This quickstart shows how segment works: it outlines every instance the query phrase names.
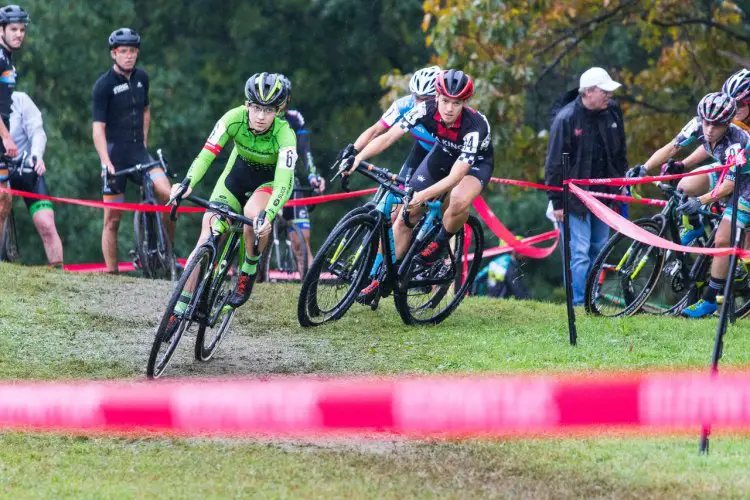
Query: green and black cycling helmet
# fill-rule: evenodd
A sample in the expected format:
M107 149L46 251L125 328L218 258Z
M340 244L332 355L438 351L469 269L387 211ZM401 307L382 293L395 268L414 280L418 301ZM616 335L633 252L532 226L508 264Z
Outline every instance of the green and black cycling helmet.
M708 94L702 98L697 107L697 113L702 122L713 124L724 125L729 124L734 117L737 111L737 105L735 100L730 96L722 92L717 92Z
M20 23L28 25L30 21L30 18L26 10L17 5L10 4L0 8L0 26L5 26L9 24Z
M290 89L284 84L283 75L263 72L254 74L248 79L245 85L245 95L248 102L252 104L274 107L278 109L282 107L288 99L290 94Z
M130 28L124 27L116 30L111 33L108 40L110 50L112 50L122 46L139 48L140 46L141 39L137 32Z

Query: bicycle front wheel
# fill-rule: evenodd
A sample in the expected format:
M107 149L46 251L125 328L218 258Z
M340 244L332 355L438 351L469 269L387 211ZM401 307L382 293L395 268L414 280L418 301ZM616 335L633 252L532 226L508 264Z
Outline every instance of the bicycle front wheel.
M665 250L633 240L622 233L616 233L606 244L594 262L587 277L584 304L587 312L608 317L620 317L634 315L650 296L661 273L665 258ZM662 224L652 219L641 219L633 222L638 226L655 235L661 234Z
M433 238L426 238L422 241L414 241L400 269L400 279L394 298L396 307L405 324L437 324L448 318L459 305L472 285L480 268L484 247L484 235L480 222L474 216L470 216L466 224L456 234L448 248L445 257L427 267L420 264L416 256Z
M233 247L226 254L210 278L210 285L205 287L203 301L208 312L207 320L199 326L196 338L194 355L196 360L207 362L212 358L228 330L236 312L235 308L229 307L227 303L236 286L239 273L229 273L229 269L238 268L240 255L245 254L239 238L229 242Z
M179 342L184 333L190 329L193 324L200 324L207 319L200 299L211 276L211 268L212 252L210 246L202 246L195 253L186 266L181 278L177 283L160 322L157 328L147 364L147 377L156 379L162 375L172 357ZM198 282L183 314L174 310L191 277Z
M377 249L380 225L375 217L367 214L360 214L349 218L339 225L329 237L318 252L303 282L298 301L298 320L303 327L317 326L328 321L340 319L351 306L370 271Z
M134 212L134 218L133 222L134 226L135 242L135 255L145 278L154 278L154 272L152 268L152 263L150 257L149 246L150 230L153 229L149 227L149 214L146 212Z
M307 247L303 231L299 228L294 226L289 230L293 231L298 242L297 253L291 244L288 244L286 249L288 266L292 273L300 273L299 278L301 282L308 272L309 266L309 256L307 251ZM291 242L287 235L287 242L291 243Z

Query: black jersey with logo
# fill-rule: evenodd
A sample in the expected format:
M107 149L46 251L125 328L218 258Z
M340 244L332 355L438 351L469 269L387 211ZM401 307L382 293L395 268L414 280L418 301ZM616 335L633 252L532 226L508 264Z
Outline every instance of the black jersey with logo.
M0 45L0 115L7 126L9 122L9 118L11 113L12 96L16 83L16 71L12 62L12 53Z
M149 81L147 73L139 68L134 68L129 79L110 68L98 78L93 88L92 119L96 122L104 122L106 126L106 137L108 143L144 143L144 110L149 104Z

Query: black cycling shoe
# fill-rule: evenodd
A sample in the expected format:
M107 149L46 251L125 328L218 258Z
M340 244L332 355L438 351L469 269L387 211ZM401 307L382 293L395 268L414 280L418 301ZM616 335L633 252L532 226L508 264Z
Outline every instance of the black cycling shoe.
M429 243L425 249L416 257L417 263L425 267L429 267L439 260L443 255L445 247L434 241Z
M256 274L251 275L241 272L235 289L226 304L236 309L245 303L249 298L252 292L256 277Z

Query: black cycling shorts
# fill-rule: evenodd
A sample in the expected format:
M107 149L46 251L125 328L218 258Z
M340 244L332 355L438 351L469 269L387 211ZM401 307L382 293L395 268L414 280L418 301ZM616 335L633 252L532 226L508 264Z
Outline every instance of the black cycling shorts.
M273 189L273 183L275 171L274 167L263 167L250 165L238 155L230 168L225 168L210 197L210 201L222 203L231 207L236 213L242 213L243 208L255 191L259 190L271 193Z
M422 162L429 152L417 142L415 142L401 169L398 174L402 178L408 179Z
M121 171L136 165L151 162L153 159L143 144L133 143L109 143L107 147L110 158L116 171ZM139 186L143 180L140 175L131 174L127 176L109 178L109 183L106 178L103 181L103 195L107 197L111 197L115 196L119 198L124 194L128 178ZM161 170L153 170L148 173L153 178L166 174Z
M444 153L438 144L436 145L423 160L413 174L408 184L411 187L416 191L421 191L435 184L447 176L456 160L454 156ZM475 161L467 175L476 178L481 184L483 188L487 186L492 175L494 165L492 156L477 156Z
M15 174L10 180L10 185L11 189L29 192L41 195L50 196L43 176L39 176L36 172L26 172L19 176ZM37 211L45 209L52 210L53 208L52 202L48 200L41 200L24 197L24 201L32 217Z

